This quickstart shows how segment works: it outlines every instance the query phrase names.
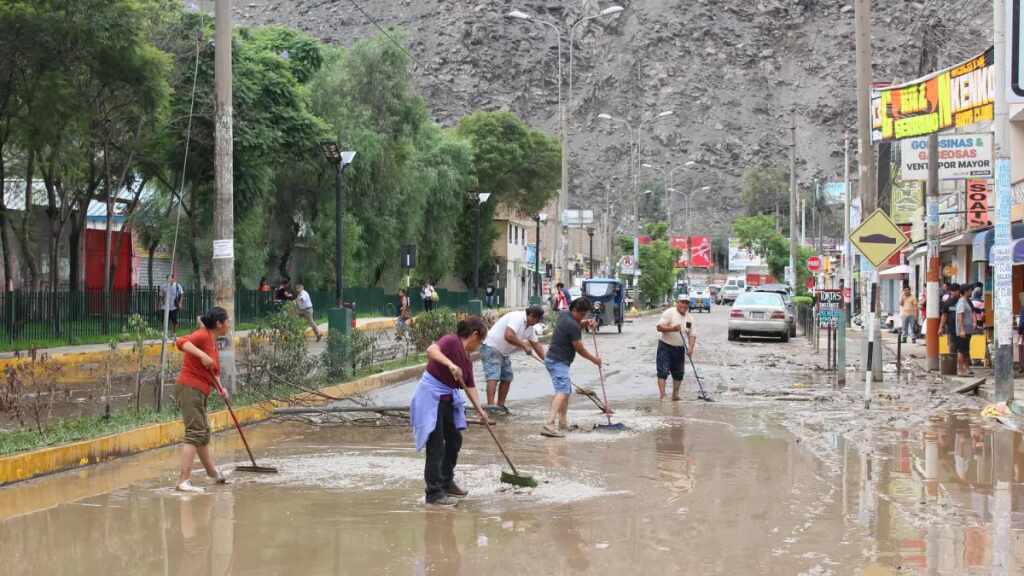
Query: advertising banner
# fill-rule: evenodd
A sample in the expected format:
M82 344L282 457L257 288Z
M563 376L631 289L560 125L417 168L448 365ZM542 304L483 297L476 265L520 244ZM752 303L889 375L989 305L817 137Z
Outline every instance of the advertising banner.
M828 202L840 203L844 201L845 196L846 182L826 182L823 189L824 195Z
M891 219L898 224L912 224L917 219L923 218L923 210L922 203L924 191L923 183L916 181L896 180L892 182L891 199Z
M987 227L992 224L989 210L992 205L992 180L968 180L966 187L966 209L967 227L971 229Z
M690 266L694 268L701 268L708 269L712 267L712 259L710 238L706 236L694 236L690 238Z
M535 266L536 252L536 244L527 244L525 251L525 268L532 272L536 272Z
M924 136L954 127L965 127L983 121L991 121L993 116L995 85L994 50L990 48L981 54L967 61L916 80L900 85L874 89L871 96L872 120L872 143Z
M939 158L939 179L944 180L979 179L993 178L992 145L992 136L989 132L982 134L955 134L938 136ZM904 180L926 181L928 177L928 137L902 140L900 144L900 177Z
M689 246L687 237L681 237L675 236L670 238L670 244L672 248L680 252L675 265L675 268L686 268L689 258Z
M729 238L729 271L741 271L745 272L748 266L765 266L763 258L757 255L749 248L742 247L739 238Z

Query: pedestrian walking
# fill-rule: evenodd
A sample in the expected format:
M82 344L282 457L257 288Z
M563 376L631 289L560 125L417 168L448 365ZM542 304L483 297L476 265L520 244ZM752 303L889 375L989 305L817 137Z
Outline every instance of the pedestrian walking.
M582 343L582 325L592 325L591 321L586 319L591 309L590 301L582 297L570 303L570 309L559 314L555 329L545 357L545 365L550 376L554 392L547 422L542 428L541 435L562 439L568 429L567 414L569 397L572 393L572 384L570 376L570 366L578 354L600 367L602 361L600 357L590 353ZM556 429L556 417L559 423Z
M406 291L403 289L399 289L398 294L398 315L396 319L396 340L401 340L404 335L408 330L408 325L411 318L411 303Z
M970 368L970 343L974 330L974 312L970 300L970 287L965 284L960 297L955 306L957 336L958 368L958 374L962 376L970 376L975 374Z
M320 332L314 316L313 304L309 293L305 289L304 284L296 284L296 290L297 294L296 301L297 311L300 316L307 320L315 335L317 342L321 341L322 336Z
M955 355L958 354L958 337L956 311L956 303L959 299L959 287L955 286L955 294L951 285L949 295L940 305L940 334L946 335L947 339L947 345L949 352Z
M421 290L421 297L423 302L424 310L429 312L433 310L437 299L437 293L433 285L428 281L426 281Z
M224 389L219 385L220 371L219 356L216 339L226 334L230 328L230 320L225 309L215 306L200 317L201 327L191 334L177 339L175 345L183 354L182 367L176 382L175 397L181 413L185 431L184 442L181 452L179 478L175 489L184 492L204 492L202 488L194 486L191 481L191 472L194 459L198 456L208 476L218 483L225 483L226 479L217 469L209 449L210 429L207 417L207 401L211 388Z
M569 291L565 289L565 285L560 282L555 285L555 310L559 312L564 312L569 310L569 304L572 300L572 296L569 295Z
M902 327L901 340L905 343L909 336L912 343L916 344L917 332L917 315L918 303L909 286L903 288L903 293L900 300L901 321Z
M481 317L471 316L458 322L456 333L445 335L427 348L428 364L419 381L410 405L410 419L417 452L426 448L426 457L424 474L426 503L431 506L454 507L457 499L469 494L455 483L454 473L462 443L462 430L466 430L465 399L459 389L464 390L478 409L479 418L484 425L491 425L478 399L470 355L479 348L487 332Z
M491 327L481 348L481 359L487 383L487 405L494 405L497 395L497 405L507 413L506 401L514 375L511 363L511 355L520 350L529 356L534 355L542 361L545 357L544 348L539 342L535 327L543 321L544 311L541 306L534 305L524 310L514 311L506 313Z
M692 357L696 342L696 332L692 317L689 313L689 296L681 292L677 297L675 306L664 311L656 328L660 335L656 356L657 381L660 400L665 400L667 379L670 373L673 379L672 401L680 401L680 390L685 373L685 361L688 354Z
M171 334L176 334L179 324L179 311L183 303L184 291L180 283L178 283L174 274L169 277L168 283L163 286L160 291L161 299L161 311L165 312L169 322Z

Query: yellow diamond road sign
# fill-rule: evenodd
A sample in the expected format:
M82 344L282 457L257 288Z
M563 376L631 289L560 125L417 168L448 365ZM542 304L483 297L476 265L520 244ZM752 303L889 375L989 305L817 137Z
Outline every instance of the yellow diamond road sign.
M877 209L856 229L850 234L850 240L860 253L877 268L908 243L908 238L883 210Z

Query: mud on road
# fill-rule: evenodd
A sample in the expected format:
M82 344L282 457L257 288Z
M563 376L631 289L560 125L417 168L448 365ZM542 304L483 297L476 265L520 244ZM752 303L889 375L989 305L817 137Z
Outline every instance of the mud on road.
M806 342L725 341L726 309L698 317L697 368L715 394L716 403L698 402L689 370L684 403L658 402L653 376L656 319L646 317L627 326L624 334L602 334L597 341L610 373L607 395L627 433L588 432L604 418L583 397L573 397L570 419L582 428L560 441L539 436L550 388L541 366L517 357L509 417L495 427L516 465L542 482L535 490L513 490L497 482L504 463L484 431L470 426L456 476L471 495L455 510L424 510L422 488L422 454L414 454L409 430L280 422L250 428L256 452L282 472L275 476L233 476L233 483L201 495L180 496L172 491L175 453L168 449L0 490L1 573L40 574L631 574L652 571L669 574L1019 574L1024 567L1024 527L1021 520L1021 439L982 422L969 401L953 400L926 377L887 377L870 412L863 411L863 398L854 388L838 389ZM244 452L234 435L218 436L214 447L220 461L242 461ZM412 382L374 393L377 405L408 402ZM572 370L577 383L599 388L596 369L581 359Z

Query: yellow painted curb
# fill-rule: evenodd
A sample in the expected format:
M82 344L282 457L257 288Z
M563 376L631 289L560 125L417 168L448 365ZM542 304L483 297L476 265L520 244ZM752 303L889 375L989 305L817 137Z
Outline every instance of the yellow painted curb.
M0 458L0 487L36 477L111 460L124 456L178 443L184 436L183 424L178 420L147 426L98 438L8 456ZM353 381L334 385L321 390L325 394L341 397L362 393L387 385L417 377L425 368L425 363L373 375ZM257 423L269 418L276 403L267 402L235 409L236 414L241 424ZM208 414L211 429L215 432L234 427L226 409ZM301 394L294 397L307 403L316 401L325 402L322 398L309 394Z

